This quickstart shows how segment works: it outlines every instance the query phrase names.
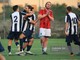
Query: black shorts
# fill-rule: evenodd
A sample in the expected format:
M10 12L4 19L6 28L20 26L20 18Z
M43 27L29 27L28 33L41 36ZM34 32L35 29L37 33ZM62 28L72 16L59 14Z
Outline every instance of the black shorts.
M30 42L30 39L26 38L24 38L23 41L24 43L29 42Z
M7 38L11 40L14 40L12 39L17 40L18 40L21 33L22 32L10 32Z
M26 36L27 39L29 39L33 38L33 31L32 31L28 29L22 33Z
M75 44L79 42L79 40L78 35L70 35L66 36L66 41L67 43L71 43L74 42Z

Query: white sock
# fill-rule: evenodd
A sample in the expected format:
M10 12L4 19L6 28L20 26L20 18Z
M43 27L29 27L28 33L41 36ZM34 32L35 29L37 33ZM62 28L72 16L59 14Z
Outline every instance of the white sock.
M46 52L47 51L47 47L43 48L43 51Z

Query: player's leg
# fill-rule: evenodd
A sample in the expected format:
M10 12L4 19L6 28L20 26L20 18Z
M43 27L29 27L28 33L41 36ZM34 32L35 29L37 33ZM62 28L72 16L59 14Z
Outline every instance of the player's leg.
M11 50L12 40L10 38L8 41L8 52L10 56L11 54Z
M14 37L15 41L14 39L15 43L16 47L17 45L17 50L20 51L20 46L18 41L19 39L19 35L20 37L21 32L16 32L15 35L15 39Z
M40 37L41 47L42 45L42 50L43 52L44 44L45 37Z
M33 36L32 38L33 32L31 31L27 32L29 33L27 40L28 40L28 43L26 52L31 55L33 55L32 51L31 53L30 50L31 48L34 40Z
M23 49L23 41L26 36L22 33L19 38L20 40L20 51L24 50Z
M10 32L7 38L8 38L8 52L10 56L11 54L11 49L12 41L14 37L14 33L12 32Z
M26 53L32 55L34 54L30 51L34 40L34 38L31 38L28 42Z
M48 41L48 37L45 36L45 39L43 43L43 54L48 54L46 53L47 49Z
M73 37L70 35L66 36L66 38L67 46L71 56L75 55L73 53L71 44L72 40Z
M79 53L76 55L80 56L80 43L79 39L77 35L74 35L74 44L79 46Z
M71 56L73 56L74 55L72 49L71 43L69 42L67 42L67 46Z
M19 37L20 41L20 51L18 52L16 52L16 54L21 55L23 52L23 43L25 36L22 32Z
M14 40L16 47L17 45L17 50L20 51L20 46L18 40Z
M45 37L43 47L43 54L47 54L47 50L48 40L49 36L51 36L51 29L45 29Z
M28 44L28 40L29 39L25 38L24 39L23 51L24 51Z
M45 33L45 29L44 28L40 28L39 34L40 38L40 40L42 48L42 52L43 52L44 46L45 36L44 38Z

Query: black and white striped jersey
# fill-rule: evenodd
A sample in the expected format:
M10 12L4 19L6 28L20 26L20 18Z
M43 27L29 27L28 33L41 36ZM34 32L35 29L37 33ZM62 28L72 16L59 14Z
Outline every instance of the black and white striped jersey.
M20 32L21 30L21 20L22 18L20 12L16 12L18 11L14 12L11 14L11 32Z
M28 29L32 31L36 30L35 29L35 26L31 23L30 22L30 21L35 20L36 20L36 18L35 14L32 15L27 17L23 22L23 29L22 27L23 32L27 30Z
M65 16L65 22L68 22L68 24L69 22L68 31L70 35L77 34L78 28L78 20L79 20L76 14L71 12L69 13Z

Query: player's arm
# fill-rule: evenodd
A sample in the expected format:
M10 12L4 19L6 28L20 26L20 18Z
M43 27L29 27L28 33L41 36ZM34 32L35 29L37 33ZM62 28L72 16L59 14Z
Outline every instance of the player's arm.
M36 19L36 15L34 13L33 16L29 18L29 22L34 25L35 25L37 20Z
M31 10L30 13L26 13L25 17L26 16L30 16L34 14L33 10L32 12Z
M65 35L68 35L69 34L68 29L69 25L68 21L68 17L66 15L65 18Z
M68 22L66 22L65 25L65 35L66 35L70 34L68 32Z
M78 24L80 25L80 20L78 20Z
M40 9L38 16L38 18L39 20L47 16L49 14L45 13L47 14L42 13L45 11L41 10Z
M53 20L54 22L54 18L52 13L48 12L48 16L52 22Z
M38 17L38 19L41 19L47 16L49 14L42 14L44 15L39 14Z
M36 23L36 21L32 20L28 22L32 23L31 24L35 25Z

